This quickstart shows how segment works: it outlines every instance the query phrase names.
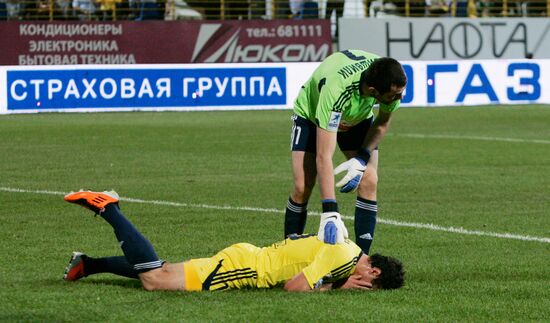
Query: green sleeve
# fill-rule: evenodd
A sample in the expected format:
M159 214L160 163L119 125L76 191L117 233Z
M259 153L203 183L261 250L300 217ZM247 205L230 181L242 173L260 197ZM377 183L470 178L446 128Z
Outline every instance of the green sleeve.
M340 79L334 77L332 78L327 78L326 81L321 90L315 116L318 122L319 127L328 131L337 132L342 110L335 111L335 108L337 101L342 101L342 97L346 92Z

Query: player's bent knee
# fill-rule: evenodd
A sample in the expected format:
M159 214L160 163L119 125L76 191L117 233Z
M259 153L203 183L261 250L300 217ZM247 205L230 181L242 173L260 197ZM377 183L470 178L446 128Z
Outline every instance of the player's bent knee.
M161 289L162 283L162 270L163 269L159 268L147 272L141 273L139 274L139 278L141 282L144 289L148 291L152 291Z
M172 264L164 263L163 267L154 269L140 274L138 275L144 289L148 291L163 290L185 290L185 276L183 268L183 263Z
M292 195L293 202L294 201L298 203L303 203L303 202L308 200L309 196L310 195L306 193L308 192L300 191L296 191L296 189Z
M304 185L295 185L293 194L292 195L293 200L298 203L302 203L308 200L311 194L312 190L313 189Z
M377 188L378 181L378 177L376 173L372 172L373 173L368 173L364 175L360 182L358 190L366 192L372 192L370 193L376 192Z

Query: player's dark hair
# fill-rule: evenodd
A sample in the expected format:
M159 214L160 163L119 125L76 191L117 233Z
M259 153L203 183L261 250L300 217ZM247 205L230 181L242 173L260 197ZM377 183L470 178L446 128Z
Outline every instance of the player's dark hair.
M370 256L370 262L372 267L378 267L381 271L380 275L372 281L373 285L377 288L384 289L397 289L403 286L404 282L404 278L405 272L402 263L398 260L392 257L384 256L379 254L375 254Z
M365 84L370 87L374 87L381 95L390 91L392 85L403 87L407 85L407 77L400 63L395 59L388 57L384 57L375 60L361 75L361 84Z

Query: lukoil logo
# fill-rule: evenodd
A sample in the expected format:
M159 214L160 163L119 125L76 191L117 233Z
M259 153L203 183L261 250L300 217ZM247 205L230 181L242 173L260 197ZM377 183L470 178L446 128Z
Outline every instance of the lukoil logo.
M219 23L217 24L202 24L196 41L191 60L194 63L245 63L268 62L291 62L320 61L327 57L329 53L329 48L328 44L322 44L318 46L314 44L306 44L294 41L290 39L283 44L269 44L266 40L248 38L243 30L243 28L226 24Z

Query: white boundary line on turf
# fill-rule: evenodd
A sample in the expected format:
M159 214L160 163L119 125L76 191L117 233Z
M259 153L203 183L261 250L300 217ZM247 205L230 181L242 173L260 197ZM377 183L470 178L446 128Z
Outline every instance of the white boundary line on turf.
M409 222L404 222L379 218L378 223L396 226L424 229L454 233L466 235L471 235L492 237L516 240L540 242L545 243L550 243L550 238L539 237L504 233L489 232L473 230L468 230L463 228L445 227L433 224L429 224ZM120 197L120 200L133 203L137 203L168 206L202 208L206 209L227 210L248 211L268 213L276 213L283 214L284 210L268 208L244 207L226 206L222 206L202 204L185 203L156 200L148 200ZM68 193L63 192L44 190L29 190L4 187L0 187L0 191L7 192L58 195L64 195ZM343 215L342 217L349 220L353 220L353 216L347 216ZM319 212L310 212L308 214L319 215Z
M470 140L493 141L521 143L546 144L550 144L550 140L528 139L497 137L471 136L449 135L432 135L409 133L391 133L387 135L394 136L424 139L447 139Z

